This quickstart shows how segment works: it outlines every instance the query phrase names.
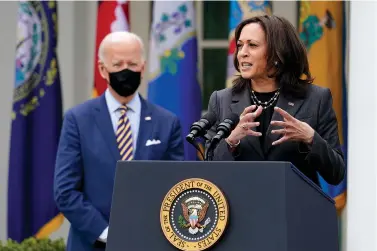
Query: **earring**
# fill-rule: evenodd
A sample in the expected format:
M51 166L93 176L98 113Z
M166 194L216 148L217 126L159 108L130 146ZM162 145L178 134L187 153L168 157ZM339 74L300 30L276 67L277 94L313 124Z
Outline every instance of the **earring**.
M278 64L278 62L276 61L274 63L276 67Z

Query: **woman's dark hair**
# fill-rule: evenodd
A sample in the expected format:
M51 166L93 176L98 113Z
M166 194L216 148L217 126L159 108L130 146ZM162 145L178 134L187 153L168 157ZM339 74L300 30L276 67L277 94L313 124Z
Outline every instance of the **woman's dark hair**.
M275 77L282 93L286 95L300 98L305 96L308 85L312 83L314 79L312 77L310 72L306 49L292 24L286 19L272 15L264 15L250 18L243 21L238 25L235 31L235 40L238 41L242 30L247 24L254 23L260 24L265 33L267 48L267 68L268 72L272 69L276 69L273 75L268 77ZM233 82L233 92L239 92L241 91L250 84L250 80L238 76ZM234 66L239 73L239 63L237 59L238 49L237 46L234 56Z

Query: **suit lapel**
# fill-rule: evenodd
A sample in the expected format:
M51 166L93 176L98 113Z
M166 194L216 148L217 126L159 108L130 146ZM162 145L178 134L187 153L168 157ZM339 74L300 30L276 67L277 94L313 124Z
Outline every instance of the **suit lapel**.
M277 107L279 107L287 112L292 116L294 117L300 108L304 101L304 99L301 99L287 98L281 94L278 99L276 106ZM274 128L270 125L268 128L266 137L265 138L264 146L266 154L271 147L272 146L272 142L276 141L277 139L281 137L281 135L277 134L271 134L271 130L277 128ZM274 111L271 120L272 121L274 120L283 121L282 117L278 112Z
M148 158L148 150L145 144L148 139L150 139L150 136L153 131L153 127L154 121L153 123L154 118L151 110L149 107L147 102L140 96L141 106L141 110L140 121L138 137L137 142L137 147L134 159L139 160L149 159Z
M251 105L251 100L249 91L247 88L243 88L245 89L241 92L232 96L232 103L230 107L231 107L232 112L240 116L242 112L243 112L245 108ZM262 151L259 138L254 136L245 136L246 140L258 153L264 159L264 155Z
M95 120L97 125L101 132L106 143L109 148L109 149L116 161L117 161L121 158L120 155L116 141L116 138L112 124L110 115L108 109L104 93L99 99L99 104L95 109Z

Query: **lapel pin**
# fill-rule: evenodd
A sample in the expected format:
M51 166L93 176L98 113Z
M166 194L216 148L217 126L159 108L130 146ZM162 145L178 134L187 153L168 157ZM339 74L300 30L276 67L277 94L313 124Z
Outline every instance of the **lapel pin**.
M152 117L148 116L146 117L145 118L146 122L147 121L151 120L151 118Z
M290 102L288 102L289 107L290 106L294 106L294 103Z

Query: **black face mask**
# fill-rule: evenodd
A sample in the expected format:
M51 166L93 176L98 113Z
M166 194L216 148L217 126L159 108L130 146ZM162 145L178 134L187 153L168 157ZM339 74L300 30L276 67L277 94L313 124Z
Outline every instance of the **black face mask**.
M109 79L110 85L114 90L117 93L121 96L126 97L134 94L138 88L140 84L141 80L141 72L138 72L132 71L128 69L124 69L124 70L117 72L113 72L109 73Z

